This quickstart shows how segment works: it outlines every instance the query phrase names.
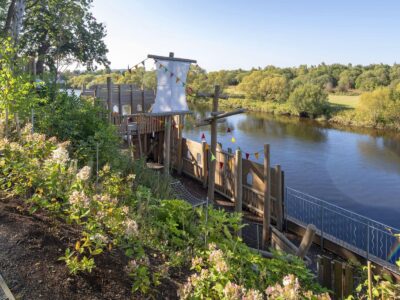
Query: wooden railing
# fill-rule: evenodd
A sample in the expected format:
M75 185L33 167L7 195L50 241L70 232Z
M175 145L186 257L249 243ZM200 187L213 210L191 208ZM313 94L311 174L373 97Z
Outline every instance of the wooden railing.
M263 165L244 158L242 158L242 172L238 175L235 163L235 154L225 151L218 147L216 154L215 191L235 203L235 176L242 176L242 202L244 207L262 217L264 209L264 194L265 184L263 174ZM206 187L208 174L209 154L205 142L201 143L184 138L182 141L182 172L200 182ZM282 228L283 218L283 195L284 175L279 165L270 169L271 177L271 195L270 199L271 203L271 220ZM178 141L174 141L174 146L171 150L172 157L176 157ZM172 165L177 168L176 160Z
M123 135L129 134L127 132L133 130L132 134L148 134L154 132L165 131L165 116L154 116L147 114L140 113L138 114L130 114L121 116L117 115L113 115L112 121L114 125L118 126L119 132Z

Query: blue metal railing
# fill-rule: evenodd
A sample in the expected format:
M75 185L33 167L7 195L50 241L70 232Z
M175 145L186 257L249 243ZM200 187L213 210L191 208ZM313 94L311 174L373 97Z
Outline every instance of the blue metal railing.
M399 239L396 235L400 233L400 230L365 217L294 189L286 187L285 194L285 214L287 219L296 223L302 226L309 224L313 224L317 227L321 240L321 247L325 238L372 261L389 268L394 271L399 272L396 262L400 259L400 246Z

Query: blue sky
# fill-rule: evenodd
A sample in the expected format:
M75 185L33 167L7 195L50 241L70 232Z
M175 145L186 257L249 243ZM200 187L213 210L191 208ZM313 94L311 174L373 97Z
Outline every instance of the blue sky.
M336 63L346 63L360 64L400 62L400 0L338 0L334 1L324 0L246 0L240 1L204 0L200 1L188 0L94 0L93 12L97 19L106 24L108 35L106 39L112 68L123 68L138 62L149 54L167 55L172 50L176 56L197 59L199 65L209 70L261 67L268 65L287 66L296 66L301 64Z

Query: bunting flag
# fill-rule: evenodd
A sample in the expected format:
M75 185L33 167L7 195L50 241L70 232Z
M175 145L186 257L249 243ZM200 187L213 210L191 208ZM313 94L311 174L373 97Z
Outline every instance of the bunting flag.
M181 79L177 77L176 79L176 83L178 83L180 80Z
M236 141L236 140L233 136L231 139L232 144L233 143L237 142Z
M228 126L227 131L227 133L231 133L231 130Z
M205 140L205 135L206 134L202 133L201 138L203 140Z
M216 159L216 158L212 152L211 154L211 161L217 160Z
M255 152L257 153L254 153L255 158L258 159L259 157L259 152Z
M174 75L175 74L171 72L170 77L173 77Z
M181 129L185 128L184 127L184 124L180 124L179 127Z
M222 169L224 165L224 163L223 162L219 162L220 169Z
M191 87L187 87L187 89L186 90L189 95L190 95L194 92L193 91Z
M141 63L143 66L144 68L145 66L145 61L144 59Z
M248 159L249 159L250 154L248 153L245 154L247 160Z
M209 150L209 145L207 143L205 146L205 150Z

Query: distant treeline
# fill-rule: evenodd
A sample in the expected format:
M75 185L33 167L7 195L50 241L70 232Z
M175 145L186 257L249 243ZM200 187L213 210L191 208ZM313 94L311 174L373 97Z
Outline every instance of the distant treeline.
M400 113L399 95L400 87L400 64L389 65L383 64L375 64L366 66L337 64L327 65L323 63L317 66L300 65L299 67L283 68L272 66L248 70L224 70L212 72L208 72L196 65L191 67L187 82L195 94L201 92L211 92L216 84L220 85L226 93L241 94L245 97L244 103L248 107L257 102L257 108L261 102L284 107L284 111L296 115L307 115L311 117L324 116L328 118L335 117L337 121L357 125L354 120L359 120L358 123L368 126L383 127L400 127L400 122L397 117ZM108 76L112 76L114 83L131 84L139 87L143 84L145 88L156 88L156 76L155 71L145 71L142 67L131 71L119 71L108 74L102 71L96 73L74 74L69 74L69 85L78 88L84 84L88 86L105 83ZM361 94L360 107L356 109L357 116L341 113L337 116L337 108L333 109L328 100L328 93Z

